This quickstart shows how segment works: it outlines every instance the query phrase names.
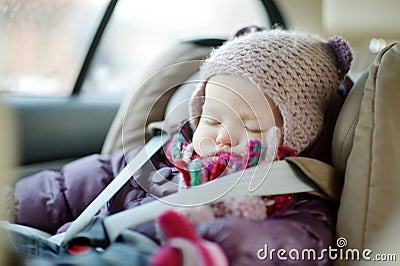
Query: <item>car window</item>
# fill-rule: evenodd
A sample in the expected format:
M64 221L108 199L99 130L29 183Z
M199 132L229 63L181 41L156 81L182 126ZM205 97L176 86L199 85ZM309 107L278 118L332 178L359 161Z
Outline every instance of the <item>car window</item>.
M30 95L62 96L71 94L74 84L91 41L109 1L104 0L0 0L0 92Z
M193 38L210 37L226 38L232 34L241 27L255 24L260 25L268 25L268 18L260 0L245 0L235 1L234 5L230 0L168 0L142 1L120 0L116 7L102 39L88 74L83 85L82 92L87 94L91 93L121 95L145 79L144 74L149 72L149 66L154 65L156 58L167 51L172 46L180 41Z

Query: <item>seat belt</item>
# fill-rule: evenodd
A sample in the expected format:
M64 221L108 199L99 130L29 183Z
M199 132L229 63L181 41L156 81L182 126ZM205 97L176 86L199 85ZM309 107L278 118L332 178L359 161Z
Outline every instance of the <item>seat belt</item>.
M170 135L165 133L158 135L151 138L149 142L144 146L114 179L91 203L79 216L70 226L65 233L63 241L67 242L89 224L98 211L106 204L133 175L137 171L170 139Z
M298 168L293 166L286 161L276 161L271 164L262 162L256 166L245 170L232 173L199 186L195 186L158 199L140 206L117 213L104 219L103 224L108 237L111 242L115 241L122 231L126 229L151 220L157 217L163 211L169 208L178 208L194 206L199 206L206 203L217 202L222 201L237 196L249 195L254 196L263 196L293 193L308 192L318 190L318 187L301 172ZM254 190L250 187L254 184L255 178L261 181Z

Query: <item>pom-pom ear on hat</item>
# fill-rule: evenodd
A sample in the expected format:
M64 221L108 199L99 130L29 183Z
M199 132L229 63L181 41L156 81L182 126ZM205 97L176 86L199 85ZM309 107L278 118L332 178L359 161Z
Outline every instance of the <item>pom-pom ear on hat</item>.
M329 38L328 43L335 55L338 67L339 73L339 78L342 80L349 70L353 58L351 49L347 41L342 38L338 36L334 36L334 37Z

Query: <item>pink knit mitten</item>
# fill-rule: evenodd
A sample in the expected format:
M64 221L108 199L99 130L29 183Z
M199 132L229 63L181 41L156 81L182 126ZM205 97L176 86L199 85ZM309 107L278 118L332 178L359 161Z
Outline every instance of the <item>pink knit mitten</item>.
M167 210L156 219L156 222L165 240L164 240L162 245L152 256L150 262L150 266L159 266L163 265L174 266L185 266L189 265L208 266L223 266L228 265L227 259L221 248L215 243L202 239L196 232L193 226L187 218L180 214L172 210Z

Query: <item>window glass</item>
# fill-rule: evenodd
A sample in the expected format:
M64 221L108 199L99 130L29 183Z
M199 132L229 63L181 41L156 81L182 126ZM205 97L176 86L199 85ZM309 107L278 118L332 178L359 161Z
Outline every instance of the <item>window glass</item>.
M0 93L15 93L29 95L66 95L70 94L91 41L109 1L105 0L0 0Z
M260 25L267 25L268 18L260 0L240 0L232 2L231 0L166 0L143 1L119 0L113 15L103 37L83 87L83 93L109 93L114 95L121 94L143 81L145 73L149 73L149 66L154 64L157 57L164 53L177 42L187 39L201 37L215 37L226 38L234 33L241 27L255 24Z

